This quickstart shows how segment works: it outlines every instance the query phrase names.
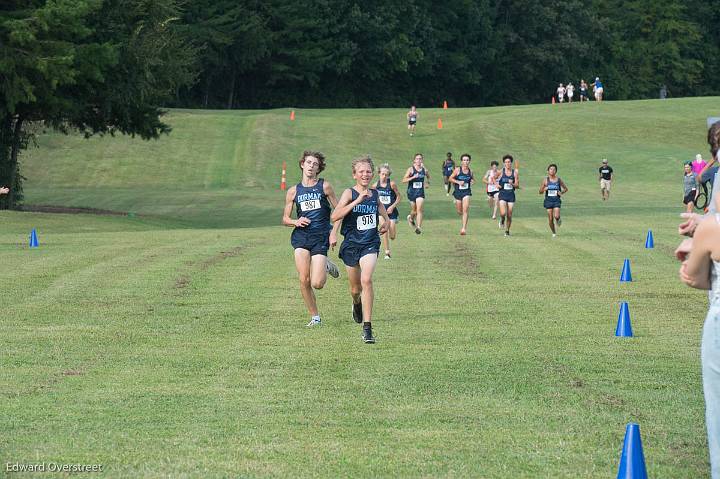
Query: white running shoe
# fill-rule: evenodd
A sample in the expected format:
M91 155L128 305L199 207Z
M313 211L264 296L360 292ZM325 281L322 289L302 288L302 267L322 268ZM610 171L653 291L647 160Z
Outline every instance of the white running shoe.
M311 327L323 325L320 318L312 318L310 322L305 326L307 327Z
M407 219L408 223L411 228L415 228L415 222L411 215L407 215Z
M326 260L326 270L328 274L334 278L338 278L339 276L339 270L336 264L334 264L328 257Z
M552 237L555 238L556 236L555 232L554 234L553 232Z

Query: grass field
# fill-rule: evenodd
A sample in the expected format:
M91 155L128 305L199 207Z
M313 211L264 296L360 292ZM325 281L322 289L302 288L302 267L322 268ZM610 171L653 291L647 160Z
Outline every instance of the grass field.
M102 463L107 477L609 477L616 473L626 422L639 422L650 477L708 477L708 468L698 343L707 302L703 294L680 285L673 253L681 208L682 161L705 152L705 118L720 111L720 97L680 100L474 109L422 110L417 137L408 137L403 110L299 110L294 123L286 110L232 112L172 111L173 135L151 143L126 138L84 139L48 133L24 159L27 204L84 207L136 213L132 217L0 212L0 256L3 270L0 371L1 463ZM289 184L298 181L297 157L304 148L324 150L330 161L325 175L339 192L351 184L349 159L367 151L401 175L416 151L423 152L433 175L423 235L416 236L401 222L392 261L382 261L376 273L375 345L365 345L352 318L345 274L317 294L324 325L308 331L289 244L290 229L279 226L284 194L278 188L281 162L287 160ZM467 237L458 236L460 221L439 185L440 166L446 151L471 153L476 174L507 151L519 158L521 180L512 238L505 238L490 218L481 188L476 188ZM538 187L549 162L555 162L570 189L563 202L564 223L557 238L551 240ZM618 175L609 204L600 202L596 169L604 156ZM614 333L620 301L629 301L635 338L617 339ZM618 283L623 258L631 258L634 283ZM26 235L37 227L41 247L30 251ZM653 229L656 249L643 249L647 229ZM434 128L440 114L445 128Z

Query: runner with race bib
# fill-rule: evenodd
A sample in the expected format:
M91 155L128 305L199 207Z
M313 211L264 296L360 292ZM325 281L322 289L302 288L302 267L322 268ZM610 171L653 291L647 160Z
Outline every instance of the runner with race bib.
M429 187L430 176L423 164L423 154L417 153L414 157L412 166L408 168L405 175L402 180L403 183L408 183L407 195L411 205L411 211L407 218L408 223L414 230L416 234L421 234L422 230L423 213L423 209L425 197L425 187Z
M336 278L340 275L337 266L327 258L328 249L335 246L339 224L332 226L330 220L330 210L338 203L334 191L328 182L317 176L325 169L325 157L321 152L304 151L299 162L302 173L302 181L288 189L283 214L283 225L294 227L291 237L291 244L294 249L295 263L299 278L301 294L311 316L309 327L321 324L314 289L323 289L327 278L327 273ZM290 218L295 205L297 219Z
M397 209L401 199L397 185L394 181L390 180L390 176L393 172L387 162L379 167L379 180L373 186L378 192L380 201L386 209L390 221L389 221L387 230L382 236L385 249L385 254L384 259L387 260L391 259L390 240L395 240L397 231L396 225L399 214ZM380 218L381 224L385 220Z
M461 166L456 168L448 180L453 183L455 188L453 193L457 213L462 217L462 226L460 231L460 235L466 235L470 204L470 199L472 195L471 186L475 182L473 174L469 167L471 156L466 153L461 155Z
M500 189L498 181L500 174L498 169L499 163L494 160L490 164L490 169L485 174L482 180L486 185L486 191L488 198L488 204L489 208L492 208L492 218L493 220L497 218L498 197Z
M510 229L512 222L512 215L515 202L515 191L519 186L519 177L518 170L513 168L513 163L514 159L511 155L507 154L503 157L503 168L498 183L500 187L499 198L499 203L501 219L499 223L500 228L505 228L504 236L510 236Z
M352 316L354 321L363 324L362 338L365 343L375 343L371 323L374 295L372 276L376 266L380 247L380 235L385 232L390 221L385 208L379 197L378 191L369 188L374 172L374 164L369 156L363 156L352 160L352 173L357 185L344 191L331 217L334 222L342 220L341 232L344 237L339 254L346 266L352 299ZM384 220L379 226L378 217Z
M556 237L556 223L558 227L562 224L560 213L561 203L561 197L569 190L565 184L557 175L557 164L550 164L547 169L548 175L541 183L539 193L545 195L544 202L544 207L547 211L549 225L552 233L552 237Z

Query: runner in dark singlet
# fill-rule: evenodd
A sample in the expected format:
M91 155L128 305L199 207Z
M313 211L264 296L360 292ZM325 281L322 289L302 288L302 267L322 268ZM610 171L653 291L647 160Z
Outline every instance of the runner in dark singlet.
M335 222L342 220L342 233L344 237L339 254L346 266L352 299L352 316L354 321L363 324L362 338L365 343L375 343L371 321L373 308L374 294L372 278L377 262L380 245L380 234L384 233L390 221L385 208L380 200L378 191L369 187L374 173L374 165L369 155L353 159L352 170L356 185L344 191L330 218ZM382 217L384 221L379 227L378 217Z
M288 189L282 221L284 225L294 227L291 237L291 244L294 249L295 263L299 278L301 293L312 319L306 326L321 325L314 289L323 289L328 273L337 278L339 274L337 266L327 258L328 249L335 246L339 224L332 226L330 220L330 210L338 203L334 191L329 183L318 176L325 168L325 157L321 152L305 151L299 162L302 173L302 181ZM293 205L296 209L297 219L291 219Z

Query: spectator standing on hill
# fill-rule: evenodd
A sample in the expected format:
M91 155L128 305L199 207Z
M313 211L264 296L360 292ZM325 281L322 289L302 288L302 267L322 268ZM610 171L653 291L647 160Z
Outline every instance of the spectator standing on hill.
M599 178L602 198L604 202L609 199L611 185L613 178L613 169L608 164L608 160L603 158L602 163L599 169Z
M600 77L596 77L594 82L593 87L594 94L596 101L601 102L603 101L604 88L602 83L599 78Z

